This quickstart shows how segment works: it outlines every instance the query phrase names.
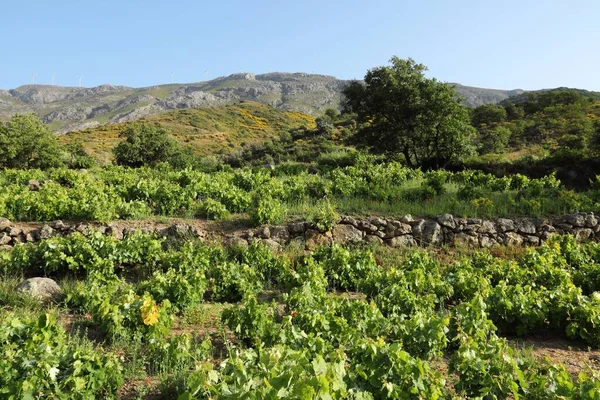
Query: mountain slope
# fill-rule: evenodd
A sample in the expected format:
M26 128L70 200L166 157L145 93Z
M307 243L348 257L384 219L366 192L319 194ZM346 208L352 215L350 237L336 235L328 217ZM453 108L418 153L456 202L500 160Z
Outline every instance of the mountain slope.
M244 100L256 101L279 109L317 115L328 107L338 107L341 97L341 91L346 82L329 76L299 73L271 73L258 75L241 73L208 81L188 84L172 84L141 88L107 85L90 88L62 87L43 85L27 85L8 91L0 89L0 120L4 120L16 113L34 112L57 133L86 129L112 123L125 122L171 110L216 106L235 103ZM524 93L520 90L508 91L476 88L454 84L457 92L465 98L465 105L474 106L489 103L497 103L515 94Z
M306 127L313 130L316 126L314 117L299 112L279 110L261 103L243 101L237 104L172 111L143 118L144 121L157 124L165 128L182 144L191 147L197 155L216 154L223 151L237 149L244 145L263 142L295 128ZM121 140L118 136L125 122L121 122L69 133L58 138L63 143L75 141L81 141L88 152L102 163L108 162L112 157L112 149Z

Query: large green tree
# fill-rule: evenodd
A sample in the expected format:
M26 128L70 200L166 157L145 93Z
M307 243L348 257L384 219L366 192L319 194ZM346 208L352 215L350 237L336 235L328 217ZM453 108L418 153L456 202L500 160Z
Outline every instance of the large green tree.
M162 162L167 162L177 167L184 167L187 163L191 163L191 157L174 138L171 137L166 129L160 126L154 124L143 122L134 122L126 125L120 135L124 140L117 145L113 150L117 164L131 167L152 166Z
M42 121L32 114L22 115L15 115L4 124L0 123L0 167L13 168L40 168L42 169L61 165L61 151L57 140L55 136Z
M355 113L361 126L356 136L357 140L367 145L374 151L389 154L402 154L409 166L443 167L449 162L457 160L471 151L470 139L476 132L471 125L468 110L461 105L453 88L444 83L425 76L426 67L412 60L392 57L390 66L377 67L368 71L363 82L353 81L346 86L343 91L344 96L343 107L345 112Z

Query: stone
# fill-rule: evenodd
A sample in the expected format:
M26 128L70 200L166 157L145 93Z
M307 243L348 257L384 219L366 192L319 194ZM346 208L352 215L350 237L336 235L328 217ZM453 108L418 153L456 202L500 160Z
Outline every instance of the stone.
M6 233L0 233L0 245L7 245L12 241L12 237Z
M563 223L558 223L554 226L558 229L560 229L564 231L564 232L568 232L572 230L573 228L573 226L569 224Z
M368 233L373 233L377 231L378 229L379 228L375 225L367 221L358 221L358 225L357 228Z
M75 226L75 231L80 233L84 234L84 235L89 233L91 229L90 230L90 225L86 223L80 223ZM134 230L135 232L135 229Z
M585 217L585 227L589 228L593 228L597 226L598 224L598 220L593 213L589 214Z
M280 244L276 241L272 239L262 239L262 244L268 247L272 250L276 251L280 249Z
M383 227L384 228L386 227L388 223L385 219L378 217L372 217L367 221L373 225L377 226L378 228L378 229Z
M117 240L122 240L124 236L123 234L123 230L117 227L118 226L109 225L107 229L107 235L109 235L116 239Z
M517 228L517 232L527 234L534 234L536 233L536 229L535 225L532 221L525 219L517 221L516 228Z
M37 277L33 278L30 278L22 282L17 286L16 290L23 293L29 294L30 296L42 299L49 299L61 293L61 289L59 285L53 280L49 278L41 277Z
M413 228L413 235L416 240L423 245L427 246L431 245L435 246L441 244L443 241L443 233L440 225L436 221L432 220L423 220L416 224Z
M334 242L340 244L361 242L365 234L365 233L351 225L345 224L339 224L334 227L332 233ZM374 232L377 232L376 228Z
M539 234L541 240L545 241L556 235L556 233L551 231L544 231Z
M513 220L504 218L499 218L497 221L498 230L503 233L506 232L510 232L515 230L515 225Z
M229 238L226 242L227 247L248 247L249 244L248 241L240 237L231 237L233 238Z
M482 219L478 218L467 218L467 225L482 225L480 224L484 221Z
M168 237L180 239L186 239L193 235L192 234L192 233L189 225L185 224L171 224L166 230L166 234Z
M6 244L7 245L0 245L0 251L10 251L14 248L10 245Z
M261 226L263 227L259 227L256 231L256 237L263 239L269 239L270 237L270 228L267 226Z
M394 236L396 236L408 234L412 233L412 227L410 224L404 223L400 221L390 221L389 225L388 223L388 229L390 226L394 228Z
M284 243L288 241L290 236L287 226L272 226L269 228L270 232L270 238L280 243Z
M504 242L505 245L510 246L521 246L523 242L523 237L520 235L514 232L506 232Z
M288 229L289 233L293 236L303 235L306 229L306 224L303 222L295 222L297 223L292 223L288 224Z
M364 241L368 243L383 244L383 241L381 237L374 235L366 235Z
M400 219L401 222L407 224L411 224L417 222L412 216L413 215L408 214L404 216Z
M353 226L358 228L358 223L356 219L350 216L343 216L342 218L341 216L339 223L344 224L349 224Z
M593 233L592 229L586 228L582 228L584 229L575 229L573 233L577 242L582 242L588 240L592 235L593 237Z
M532 235L524 235L523 238L523 240L526 245L533 246L537 246L540 244L540 240L539 237Z
M22 230L22 229L15 226L10 226L6 231L10 236L15 237L19 236L23 231Z
M479 239L479 243L480 247L484 248L488 248L492 247L497 244L496 240L487 236L480 236Z
M2 232L4 231L11 226L11 221L6 218L0 218L0 232Z
M454 236L452 243L454 246L461 247L479 247L479 242L477 236L474 236L463 233L459 233Z
M32 243L36 242L36 239L33 233L31 232L27 232L25 235L25 241L29 243Z
M30 191L38 191L41 189L41 185L39 181L31 179L32 180L29 180L27 184Z
M486 220L482 222L482 223L478 230L479 234L487 234L492 235L496 234L496 229L495 225L492 221Z
M333 240L332 236L330 232L322 233L315 229L307 229L305 233L305 241L307 250L312 250L319 247L324 247L333 245Z
M451 229L455 229L456 227L456 222L451 214L443 214L437 217L437 222L442 226Z
M306 244L304 239L302 236L299 236L292 238L289 243L289 247L295 249L301 250L305 249Z
M414 238L410 235L402 235L404 236L400 236L385 240L385 244L391 247L397 248L410 247L414 247L418 246Z
M51 238L54 234L54 230L48 225L46 224L41 227L36 233L37 236L39 240L43 240Z
M556 228L553 226L549 224L543 224L539 226L539 231L542 232L556 232Z
M51 226L52 228L56 230L65 230L69 228L64 224L64 222L60 220L59 220L55 221L51 224Z
M585 219L584 215L578 213L574 213L574 214L567 215L564 220L565 220L565 222L575 227L584 227L585 225Z

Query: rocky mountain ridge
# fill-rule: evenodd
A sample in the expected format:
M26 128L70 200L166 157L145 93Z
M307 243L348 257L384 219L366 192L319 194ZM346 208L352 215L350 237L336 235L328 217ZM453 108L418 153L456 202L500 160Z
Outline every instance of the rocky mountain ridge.
M103 85L91 88L65 87L45 85L26 85L10 90L0 90L0 120L4 120L17 113L35 113L57 133L80 130L110 123L125 122L171 110L223 105L245 100L257 101L283 110L296 111L314 115L329 107L338 107L341 99L341 90L347 82L331 76L301 73L274 73L265 74L239 73L207 81L188 84L171 84L140 88L110 85ZM525 92L521 90L505 91L470 87L451 83L464 98L467 106L475 106L490 103L495 103Z

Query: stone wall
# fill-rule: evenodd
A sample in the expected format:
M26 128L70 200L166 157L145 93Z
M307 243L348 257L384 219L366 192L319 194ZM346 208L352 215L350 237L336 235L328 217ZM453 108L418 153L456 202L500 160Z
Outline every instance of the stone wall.
M417 218L407 215L399 219L374 217L364 218L345 216L341 218L331 232L320 232L309 222L294 222L286 225L264 226L254 229L223 233L210 233L195 225L180 223L168 225L162 224L129 223L121 224L77 223L68 224L60 221L44 224L25 224L13 223L6 219L0 217L0 250L9 250L18 243L35 242L55 236L64 236L76 232L86 233L92 229L119 239L136 230L141 230L161 236L170 237L194 237L202 240L211 237L222 240L231 245L243 246L258 240L273 248L292 244L302 248L310 249L335 243L343 244L364 242L384 244L392 247L437 246L447 245L477 247L539 245L555 234L571 234L579 241L592 240L600 238L600 224L593 213L577 213L555 218L529 218L485 220L476 218L458 218L448 214L441 215L435 218Z

